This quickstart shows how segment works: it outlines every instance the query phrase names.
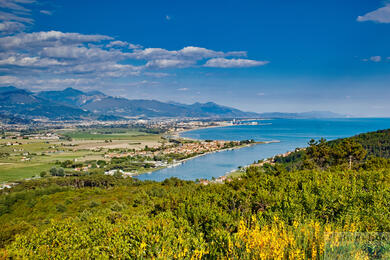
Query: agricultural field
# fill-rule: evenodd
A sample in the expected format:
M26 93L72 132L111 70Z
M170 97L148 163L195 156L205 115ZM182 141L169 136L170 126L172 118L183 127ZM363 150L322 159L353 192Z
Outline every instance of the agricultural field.
M126 140L130 139L134 137L143 137L153 135L148 133L136 130L130 129L120 128L108 129L100 128L102 129L96 128L98 129L82 129L63 131L59 132L63 135L68 136L73 139L78 140L111 140L109 139L118 140Z
M81 162L91 160L104 160L104 153L111 149L142 149L146 146L151 147L156 147L160 145L162 141L161 135L142 132L133 130L119 129L108 130L104 129L89 129L87 130L70 130L66 131L62 130L54 133L62 138L60 139L47 140L35 139L12 138L8 134L4 139L0 139L0 184L2 183L39 176L41 172L48 171L58 163L69 160Z

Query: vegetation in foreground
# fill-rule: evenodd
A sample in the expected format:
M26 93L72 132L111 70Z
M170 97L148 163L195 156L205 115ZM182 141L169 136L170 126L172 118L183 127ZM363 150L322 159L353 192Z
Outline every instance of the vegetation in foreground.
M112 258L199 258L268 259L321 259L325 257L333 259L341 255L345 259L390 258L390 241L384 232L390 232L390 161L385 158L376 157L355 139L345 139L335 142L311 142L307 149L291 156L289 161L248 168L245 174L224 184L202 185L192 182L175 179L168 179L161 183L153 182L144 182L112 176L96 175L73 177L54 177L37 180L25 181L9 190L3 190L0 199L0 245L2 258L27 258L36 259L59 258L73 259ZM368 144L377 134L373 133L366 136ZM381 146L381 151L388 151L390 147ZM390 140L390 135L384 135L383 139ZM354 234L372 234L364 236Z

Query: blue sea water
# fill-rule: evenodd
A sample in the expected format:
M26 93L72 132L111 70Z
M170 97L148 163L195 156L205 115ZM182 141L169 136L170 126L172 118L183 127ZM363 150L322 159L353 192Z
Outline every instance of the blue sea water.
M233 150L218 152L195 158L175 167L163 169L149 174L144 174L137 177L141 180L150 180L161 181L167 178L176 177L186 180L207 179L221 176L239 167L250 164L257 160L271 157L278 154L293 150L298 147L305 147L310 139L319 139L323 137L329 140L356 135L356 134L390 128L390 118L352 118L348 119L284 119L264 120L258 121L260 125L242 125L204 129L189 131L182 134L183 137L205 140L205 139L222 140L240 140L253 139L256 141L281 141L278 143L260 144L249 147Z

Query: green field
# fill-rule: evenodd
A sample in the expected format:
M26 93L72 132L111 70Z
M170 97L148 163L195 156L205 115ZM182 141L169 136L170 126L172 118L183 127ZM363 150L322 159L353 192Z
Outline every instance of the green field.
M21 160L21 156L13 156L7 159L0 159L0 183L34 177L38 175L43 171L47 171L54 166L56 161L71 160L89 155L94 155L99 153L94 153L90 151L79 151L75 152L65 152L42 156L31 156L31 161L23 162Z
M151 146L162 141L161 135L147 133L135 130L122 128L116 129L90 129L82 130L60 131L59 134L71 137L73 141L56 140L14 139L0 139L0 183L15 181L22 179L29 178L39 175L43 171L47 171L54 166L56 161L60 161L79 159L80 161L91 160L98 160L103 158L102 156L109 147L105 148L99 152L91 151L96 147L104 146L104 140L111 140L107 145L129 144L135 147ZM29 161L22 161L23 157L31 158ZM20 143L20 145L7 145L7 143Z
M106 131L108 130L103 131L99 129L94 130L96 129L91 130L90 129L86 130L81 130L62 132L62 134L63 134L72 138L72 139L79 140L126 140L133 137L140 136L147 136L152 135L144 132L134 130L112 131Z

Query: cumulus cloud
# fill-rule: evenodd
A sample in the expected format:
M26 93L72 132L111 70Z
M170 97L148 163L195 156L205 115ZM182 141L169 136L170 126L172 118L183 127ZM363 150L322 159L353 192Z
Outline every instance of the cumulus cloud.
M188 46L178 50L169 50L161 48L145 48L141 45L119 40L106 35L91 35L74 32L48 31L33 32L29 33L25 32L27 25L30 29L34 22L31 16L31 10L28 4L34 4L36 0L0 0L0 74L0 84L9 84L22 87L29 86L40 88L52 84L56 86L67 84L99 84L110 78L129 77L142 75L146 77L153 77L157 78L176 75L162 72L157 70L197 67L206 62L205 67L222 67L226 68L259 66L265 64L266 62L238 58L247 56L246 51L218 51L196 46ZM51 11L43 9L38 12L47 15L52 15ZM186 91L186 88L181 88L180 91ZM138 65L133 65L134 61Z
M358 16L357 21L361 22L370 21L381 23L390 23L390 3L389 3L385 5L385 6L373 11L366 14L362 16Z
M118 61L126 58L127 54L117 50L104 50L100 48L94 47L89 48L84 46L70 45L61 45L63 46L49 47L45 47L39 52L42 56L47 57L55 58L65 60L76 60L79 62L86 62L107 61L111 61L116 60Z
M266 61L260 61L245 59L234 59L218 58L214 58L209 60L204 64L205 67L226 68L239 68L250 67L261 66L265 65L270 62Z
M165 49L159 48L148 48L140 50L136 50L131 56L135 59L139 59L154 60L161 59L184 60L191 60L195 61L204 59L209 58L221 57L236 56L246 56L246 52L240 51L229 52L225 53L221 51L216 51L200 47L188 46L176 51L170 51Z
M113 47L127 47L128 45L128 43L127 42L116 40L118 41L112 41L108 44L106 46L110 48Z
M122 48L126 48L124 47L131 49L139 49L143 48L143 46L136 44L134 44L123 41L115 40L117 41L112 41L105 46L109 48L117 47Z
M96 42L104 40L109 40L113 38L108 36L102 35L86 35L78 33L65 33L58 31L48 31L46 32L20 33L13 36L9 36L0 38L0 50L6 50L25 49L40 48L53 46L75 44L79 44L87 42Z
M43 15L53 15L53 12L44 8L44 4L39 4L34 0L0 0L0 85L12 85L25 88L38 89L55 88L59 89L71 86L75 86L87 89L93 87L94 89L112 87L111 83L122 84L114 78L127 78L125 87L135 87L155 85L159 82L143 80L129 83L135 77L158 78L176 75L172 72L166 73L163 69L176 69L192 67L198 67L205 63L205 67L221 67L226 68L260 66L267 62L241 59L248 56L245 51L223 51L194 46L189 46L176 50L169 50L161 48L146 48L140 45L121 40L105 35L91 35L74 32L49 31L25 32L26 28L33 29L34 20L32 14L32 5ZM178 88L177 91L188 91L188 88ZM171 17L166 15L166 19L170 21Z
M12 85L17 87L39 89L48 89L46 88L55 89L62 89L69 86L76 86L87 87L91 85L96 86L100 84L100 78L86 78L78 77L76 78L72 77L62 78L64 77L54 78L45 78L45 79L30 77L25 77L21 78L14 76L0 76L0 85Z
M11 34L17 32L23 31L25 29L25 25L21 23L17 22L6 21L1 23L0 24L0 33L3 34Z
M45 58L35 57L31 57L19 55L17 56L11 56L5 59L0 59L0 66L4 65L11 66L32 67L45 67L59 65L65 65L58 60Z
M177 69L198 66L202 61L206 61L205 67L219 67L226 68L260 66L268 62L243 59L229 59L225 57L245 57L248 53L241 51L225 52L212 50L200 47L188 46L178 50L168 50L161 48L143 48L139 45L134 45L124 41L116 40L109 36L103 35L88 35L77 33L66 33L58 31L49 31L47 32L18 33L10 36L0 37L0 70L11 75L35 75L39 77L43 71L48 75L55 77L67 75L71 77L75 75L94 78L113 78L145 75L143 76L163 77L169 74L154 71L162 69ZM145 62L144 64L132 65L132 60L140 60Z
M147 62L146 67L149 68L163 68L161 69L168 68L184 68L189 67L195 64L195 62L194 60L190 60L170 59L158 59L156 60L152 60Z

